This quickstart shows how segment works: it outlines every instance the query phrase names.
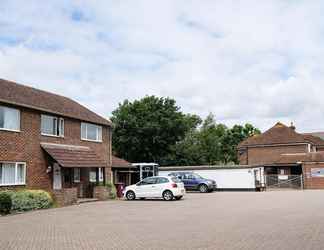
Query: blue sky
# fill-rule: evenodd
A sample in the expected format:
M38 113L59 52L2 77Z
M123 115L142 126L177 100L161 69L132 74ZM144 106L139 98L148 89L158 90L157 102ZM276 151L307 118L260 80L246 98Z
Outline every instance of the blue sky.
M144 0L114 1L28 1L2 0L0 8L0 77L71 97L104 116L109 117L118 104L127 98L131 100L152 94L175 98L184 112L196 113L204 117L210 112L214 113L217 120L228 125L250 122L263 129L268 128L278 121L289 123L293 120L300 131L324 130L324 116L320 110L324 105L322 94L324 86L324 1L258 1L171 0L155 1Z

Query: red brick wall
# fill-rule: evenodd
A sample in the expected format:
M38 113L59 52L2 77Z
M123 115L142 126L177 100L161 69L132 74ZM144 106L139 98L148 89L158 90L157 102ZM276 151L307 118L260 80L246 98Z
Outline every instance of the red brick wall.
M312 177L311 174L311 169L314 168L324 168L324 163L304 163L303 166L303 172L304 184L304 188L309 189L323 189L324 187L324 177Z
M285 146L276 146L258 147L248 148L245 153L239 156L239 160L241 165L248 164L252 164L250 165L259 164L270 164L277 160L278 158L281 154L290 153L302 153L307 152L307 146L305 145L287 145Z
M85 141L81 141L81 123L80 121L68 118L64 118L65 125L64 138L58 138L54 137L42 136L40 131L41 121L41 113L30 109L19 108L21 112L21 132L11 132L0 130L0 161L26 162L27 166L26 183L28 188L39 188L51 191L52 187L52 173L48 174L46 173L46 169L49 163L46 155L39 145L42 142L56 143L74 145L87 146L93 149L107 164L106 172L109 179L111 175L111 141L110 128L103 126L102 134L103 142L101 143Z

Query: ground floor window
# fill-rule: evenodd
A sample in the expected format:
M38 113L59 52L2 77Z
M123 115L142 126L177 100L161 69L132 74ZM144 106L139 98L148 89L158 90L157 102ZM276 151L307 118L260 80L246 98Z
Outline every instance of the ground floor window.
M73 169L74 173L74 182L76 183L80 182L80 168L75 168Z
M95 170L91 170L89 173L89 181L92 182L96 182L96 171Z
M26 183L26 164L24 163L0 163L0 186L20 185L25 185Z

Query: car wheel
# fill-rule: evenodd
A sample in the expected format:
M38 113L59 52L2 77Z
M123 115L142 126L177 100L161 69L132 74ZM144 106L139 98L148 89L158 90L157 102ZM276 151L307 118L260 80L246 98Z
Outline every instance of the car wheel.
M163 199L166 201L169 201L173 200L174 197L172 192L168 190L166 190L165 192L164 190L162 197L163 195Z
M179 200L183 198L183 196L178 196L174 198L177 200Z
M136 197L134 192L132 191L128 191L126 194L127 201L128 200L134 200Z
M199 187L199 191L202 193L207 193L208 192L208 188L207 185L203 184L202 183Z

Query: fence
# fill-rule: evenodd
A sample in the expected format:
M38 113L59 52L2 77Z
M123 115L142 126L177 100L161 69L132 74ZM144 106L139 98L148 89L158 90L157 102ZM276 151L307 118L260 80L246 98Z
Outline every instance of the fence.
M266 188L271 189L286 189L284 188L291 189L303 189L303 180L302 175L266 175L265 178L266 184Z

